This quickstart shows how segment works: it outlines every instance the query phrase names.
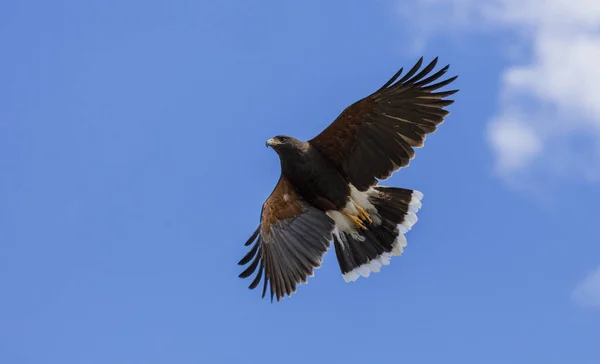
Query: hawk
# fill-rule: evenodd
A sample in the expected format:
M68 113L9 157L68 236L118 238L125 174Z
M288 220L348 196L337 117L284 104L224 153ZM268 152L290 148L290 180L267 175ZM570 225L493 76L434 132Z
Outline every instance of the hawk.
M238 277L247 278L258 271L248 288L255 289L263 281L262 298L269 287L271 302L275 296L277 301L294 293L298 284L304 283L321 264L323 256L333 239L336 255L344 280L348 282L354 281L360 276L367 277L389 263L392 256L400 256L407 244L405 235L417 221L417 213L421 206L422 193L416 190L378 185L379 180L387 179L398 169L408 166L415 153L414 148L422 147L427 134L433 133L449 113L445 108L455 102L446 98L459 90L439 91L451 83L459 76L441 80L448 70L448 65L433 73L438 61L437 57L422 69L423 57L402 77L402 68L377 91L347 107L330 125L314 138L306 142L285 135L275 136L266 142L267 147L272 147L280 158L281 175L276 186L262 207L259 225L245 244L251 249L237 264L242 265L250 264Z

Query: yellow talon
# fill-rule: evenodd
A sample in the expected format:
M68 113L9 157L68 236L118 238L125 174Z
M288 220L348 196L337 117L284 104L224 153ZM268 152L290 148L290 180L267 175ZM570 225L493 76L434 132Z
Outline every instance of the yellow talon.
M373 221L369 214L359 205L358 204L354 204L359 214L359 218L364 221L365 220L369 222L367 223L372 223Z
M354 226L362 230L367 230L367 228L363 223L363 222L359 217L351 215L347 215L353 222L356 225Z

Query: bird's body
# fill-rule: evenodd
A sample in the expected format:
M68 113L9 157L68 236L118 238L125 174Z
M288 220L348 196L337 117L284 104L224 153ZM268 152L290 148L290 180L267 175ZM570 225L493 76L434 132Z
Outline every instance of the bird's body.
M301 196L309 203L324 211L341 208L345 205L349 192L348 182L335 167L331 161L316 148L307 142L300 142L290 137L286 137L293 141L292 145L286 150L280 152L283 157L281 159L281 170L282 176L288 180L296 189Z
M407 166L414 155L414 148L422 147L426 134L433 133L449 112L443 109L454 101L442 99L458 91L433 92L453 81L456 77L431 84L448 71L448 66L429 76L437 62L437 58L421 71L422 59L400 79L401 70L379 90L346 108L333 123L313 139L304 142L288 136L275 136L266 143L278 153L281 164L281 176L275 188L263 206L259 226L245 245L255 244L238 264L251 264L239 275L244 279L259 269L249 288L254 289L263 280L263 298L269 286L272 300L275 295L277 300L296 291L297 284L303 283L319 265L333 238L337 259L344 278L348 282L356 280L360 276L367 277L389 263L392 256L400 255L407 244L405 235L415 225L423 194L419 191L401 188L380 186L377 181L389 177L394 171Z

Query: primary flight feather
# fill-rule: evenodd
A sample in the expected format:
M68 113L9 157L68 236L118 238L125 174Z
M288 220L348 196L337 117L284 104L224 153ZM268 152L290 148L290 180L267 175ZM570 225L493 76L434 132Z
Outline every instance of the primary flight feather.
M259 225L245 245L254 245L238 264L248 266L240 275L241 279L249 277L258 270L249 287L254 290L262 281L262 297L269 288L271 300L280 299L295 292L297 285L306 281L320 265L332 239L340 269L346 282L354 281L360 276L367 277L389 263L391 257L400 255L407 243L404 235L416 222L423 194L416 190L378 185L378 181L389 177L400 168L406 167L414 156L414 148L422 147L427 134L433 133L449 113L445 108L455 101L446 99L459 90L438 91L453 82L457 76L441 80L448 70L448 65L434 73L437 57L422 69L422 58L404 76L401 69L377 91L347 107L329 126L313 139L303 142L288 136L277 136L268 140L266 144L278 153L281 164L281 176L275 188L263 205Z

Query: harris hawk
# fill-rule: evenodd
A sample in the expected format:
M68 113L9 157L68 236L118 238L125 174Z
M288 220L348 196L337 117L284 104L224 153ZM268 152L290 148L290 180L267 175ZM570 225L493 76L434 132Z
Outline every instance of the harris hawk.
M438 61L437 57L422 69L423 57L404 76L401 69L377 91L347 107L330 125L307 143L283 134L270 139L265 143L277 152L281 166L281 175L276 186L262 207L259 225L245 245L253 245L238 265L250 264L238 277L247 278L257 271L249 287L254 290L263 279L262 298L269 287L271 302L275 296L277 301L295 292L298 284L304 283L321 264L323 256L333 239L337 260L345 282L355 281L359 276L367 277L389 263L391 257L401 255L407 243L405 235L417 221L416 214L421 207L422 193L416 190L378 185L378 181L389 178L398 169L408 166L415 153L414 148L422 147L427 134L433 133L449 113L445 108L455 102L446 98L459 90L439 91L459 76L441 79L449 69L448 65L433 73Z

